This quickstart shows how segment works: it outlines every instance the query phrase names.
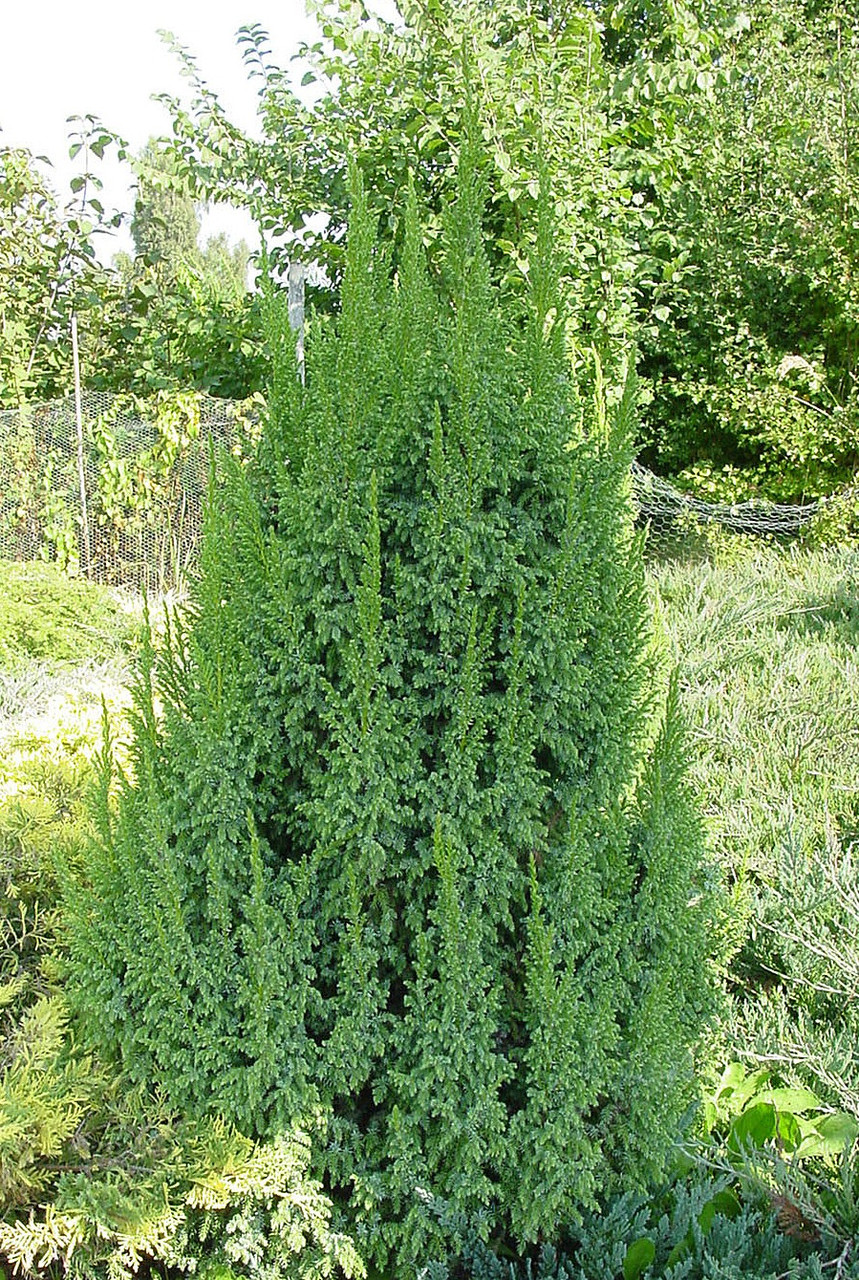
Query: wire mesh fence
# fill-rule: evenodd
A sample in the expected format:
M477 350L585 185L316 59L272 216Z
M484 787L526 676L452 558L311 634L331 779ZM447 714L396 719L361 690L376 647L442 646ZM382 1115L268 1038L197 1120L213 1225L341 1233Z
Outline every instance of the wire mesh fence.
M201 535L212 448L224 448L239 457L248 455L259 429L258 407L246 402L230 402L192 393L169 392L149 398L103 393L84 394L79 423L72 398L18 410L0 411L0 558L11 560L49 560L100 582L153 592L179 586L195 562ZM794 506L757 501L734 504L703 502L634 462L632 472L633 491L640 517L649 523L654 540L677 546L703 526L714 525L745 534L791 537L801 532L826 509L826 500Z
M225 448L239 457L247 453L259 425L254 405L219 400L194 393L171 392L145 398L92 392L83 396L79 422L73 398L0 413L0 558L21 561L44 559L101 582L155 592L177 586L194 562L200 542L212 447Z

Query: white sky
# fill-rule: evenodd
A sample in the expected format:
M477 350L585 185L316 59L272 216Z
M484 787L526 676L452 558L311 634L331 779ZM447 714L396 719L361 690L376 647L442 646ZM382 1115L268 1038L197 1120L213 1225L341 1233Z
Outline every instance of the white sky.
M248 130L255 124L256 87L247 77L235 37L239 26L257 22L269 31L273 59L284 67L302 40L314 39L315 27L305 13L303 0L78 0L0 0L0 142L46 155L52 160L54 186L68 199L68 179L75 170L68 159L67 116L93 114L128 141L133 152L139 150L151 135L168 134L171 126L165 109L150 100L155 92L181 93L186 83L179 74L177 62L156 33L159 28L170 30L194 55L204 79L218 95L230 118ZM99 170L105 181L105 206L131 210L130 170L104 165ZM204 218L203 237L225 229L232 238L254 238L249 222L230 210L214 209ZM104 261L130 243L127 231L99 248Z

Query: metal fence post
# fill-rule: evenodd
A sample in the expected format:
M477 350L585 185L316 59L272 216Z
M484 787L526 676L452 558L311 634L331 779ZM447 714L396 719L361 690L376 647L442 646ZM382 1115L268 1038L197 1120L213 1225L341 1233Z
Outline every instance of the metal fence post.
M84 558L83 569L85 575L89 576L91 565L91 553L85 478L83 424L77 319L73 315L71 321L71 332L74 380L75 411L77 435L77 458L82 524Z
M304 334L305 313L304 308L306 268L303 263L294 261L289 263L288 274L288 317L290 327L296 335L296 354L299 376L303 386L305 379Z

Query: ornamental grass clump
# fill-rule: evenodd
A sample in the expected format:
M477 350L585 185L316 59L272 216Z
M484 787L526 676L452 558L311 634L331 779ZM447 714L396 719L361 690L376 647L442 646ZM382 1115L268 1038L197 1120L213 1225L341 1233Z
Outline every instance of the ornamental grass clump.
M609 406L600 384L583 399L566 358L547 197L523 303L493 288L481 240L482 195L476 160L465 151L435 275L427 271L416 199L408 196L397 269L380 253L357 181L339 317L312 326L304 387L296 376L289 327L272 311L270 417L254 464L219 463L193 605L157 653L147 652L136 692L131 777L118 776L105 750L99 841L71 905L72 989L91 1032L139 1080L158 1083L180 1112L216 1114L264 1139L313 1114L326 1122L318 1165L364 1258L395 1273L456 1250L450 1222L512 1246L557 1237L560 1226L615 1187L640 1185L660 1170L691 1091L691 1050L707 1000L705 916L699 895L700 830L686 796L675 698L658 689L629 485L634 391Z

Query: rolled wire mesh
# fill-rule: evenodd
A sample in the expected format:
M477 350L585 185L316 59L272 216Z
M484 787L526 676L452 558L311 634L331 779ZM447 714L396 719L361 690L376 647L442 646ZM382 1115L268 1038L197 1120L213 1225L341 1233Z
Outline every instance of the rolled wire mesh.
M72 398L0 413L0 559L53 561L96 580L137 590L161 591L180 585L195 563L201 536L212 449L225 448L237 456L246 456L259 428L255 406L191 393L160 393L150 399L96 392L83 395L80 432ZM637 510L657 538L681 539L702 523L752 535L794 536L819 515L827 500L796 506L755 500L736 504L703 502L635 462L631 476Z
M827 504L827 498L804 504L783 504L757 499L734 503L704 501L678 489L667 480L650 471L637 462L632 463L633 490L639 515L648 521L658 536L680 535L684 531L702 525L717 525L734 532L760 536L790 537L799 534L818 517Z

